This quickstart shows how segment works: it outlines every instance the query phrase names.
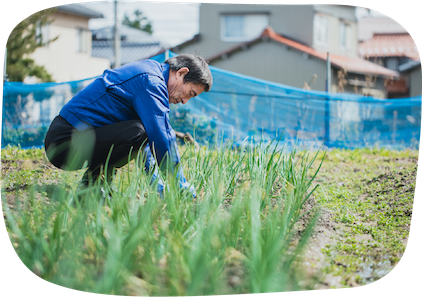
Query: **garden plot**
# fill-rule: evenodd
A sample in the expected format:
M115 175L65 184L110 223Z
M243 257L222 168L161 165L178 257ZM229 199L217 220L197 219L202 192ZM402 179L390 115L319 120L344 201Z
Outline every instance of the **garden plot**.
M86 193L89 199L82 205L75 201L77 184L83 172L62 172L49 165L41 150L26 150L7 148L2 150L2 193L3 211L12 244L26 266L45 280L67 287L90 292L127 295L196 295L271 292L354 286L372 282L392 269L404 251L409 229L416 177L417 151L359 150L342 151L338 150L329 151L323 161L324 153L289 152L262 147L254 150L208 149L202 148L199 152L190 147L184 150L182 158L187 179L196 185L198 196L195 200L186 192L179 191L171 178L167 181L171 190L161 200L149 184L149 178L132 163L118 171L116 182L101 191L97 186ZM112 195L113 200L99 198L108 194Z

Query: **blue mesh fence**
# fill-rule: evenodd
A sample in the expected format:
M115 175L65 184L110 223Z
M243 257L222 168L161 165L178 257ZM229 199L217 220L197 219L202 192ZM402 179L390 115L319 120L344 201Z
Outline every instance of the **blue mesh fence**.
M281 143L290 145L294 143L306 148L325 146L329 147L350 148L371 147L375 146L391 148L418 148L420 139L421 117L421 96L417 97L396 99L380 99L349 94L329 93L299 89L230 72L211 66L214 83L212 90L190 100L187 105L177 106L172 105L170 117L173 128L178 131L192 133L201 144L211 144L234 139L236 144L240 144L246 139L258 141L270 141L280 139ZM62 83L27 84L11 82L5 82L3 90L2 147L9 144L23 147L42 146L45 134L51 122L59 112L62 106L91 81L92 79ZM165 58L165 53L152 58L162 63ZM170 57L175 55L170 52Z

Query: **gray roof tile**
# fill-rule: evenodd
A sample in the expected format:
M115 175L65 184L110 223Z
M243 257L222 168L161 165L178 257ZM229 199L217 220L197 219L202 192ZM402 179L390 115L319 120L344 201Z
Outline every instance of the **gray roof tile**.
M159 42L147 43L128 42L122 41L121 44L121 61L122 65L132 62L149 58L159 53L163 48ZM113 65L115 60L114 53L114 42L109 40L103 41L98 41L92 40L92 56L95 57L106 58L110 60L111 65Z
M91 19L92 18L104 18L103 14L87 7L79 4L71 4L67 5L58 6L56 11L60 12L79 16L83 16Z
M119 29L120 34L123 39L129 42L134 42L145 43L158 42L158 40L148 33L144 31L127 26L121 25ZM114 26L106 27L92 30L93 40L112 40L114 35Z

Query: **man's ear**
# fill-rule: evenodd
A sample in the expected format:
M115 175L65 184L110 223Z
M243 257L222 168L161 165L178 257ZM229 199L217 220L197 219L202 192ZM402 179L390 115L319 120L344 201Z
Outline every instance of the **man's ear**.
M177 72L177 75L183 77L189 72L189 68L185 67L180 68Z

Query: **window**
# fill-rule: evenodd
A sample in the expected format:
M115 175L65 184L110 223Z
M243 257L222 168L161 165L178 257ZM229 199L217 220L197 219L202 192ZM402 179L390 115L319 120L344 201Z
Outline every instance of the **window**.
M314 43L318 45L324 45L324 46L328 45L328 19L326 16L319 14L315 14L314 17Z
M398 58L387 58L386 61L386 68L393 70L398 70L399 63Z
M237 42L248 41L259 36L262 32L268 25L268 14L228 14L221 17L221 40L229 42Z
M84 29L79 29L77 30L76 45L76 51L79 52L83 53L87 53L88 49L88 30Z
M48 24L41 26L40 22L37 22L36 25L36 32L35 39L36 37L36 42L43 45L43 46L48 47L49 35L49 28Z
M339 32L340 36L339 34L340 47L344 49L346 49L350 48L350 25L344 22L340 22Z

